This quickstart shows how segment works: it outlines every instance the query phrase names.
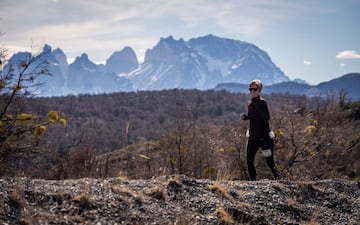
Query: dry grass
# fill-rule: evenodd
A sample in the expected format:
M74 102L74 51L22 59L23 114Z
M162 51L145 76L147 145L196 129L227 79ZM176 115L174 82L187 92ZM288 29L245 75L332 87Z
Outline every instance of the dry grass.
M313 221L307 221L309 222L305 222L304 225L322 225L320 223Z
M232 180L233 177L232 176L230 173L230 169L228 168L227 164L224 160L220 160L222 161L218 164L220 164L220 168L217 170L217 174L215 175L217 175L216 180L219 181L227 181Z
M159 185L156 185L152 187L150 191L149 195L154 198L160 200L165 200L165 191L163 187Z
M216 213L219 214L220 218L219 219L220 221L219 222L223 224L234 224L234 221L232 217L224 208L220 207L216 209Z
M11 203L14 207L22 209L23 207L24 209L25 203L24 197L22 192L16 188L9 196L9 199Z
M86 209L91 209L93 205L93 203L89 195L90 194L85 193L81 193L81 194L74 196L73 199L81 208Z
M218 182L213 183L215 184L209 184L207 187L207 189L213 192L217 192L218 193L222 196L228 199L231 199L232 197L229 193L228 189L230 188L226 187Z
M293 199L287 199L286 201L288 209L289 208L294 208L296 203Z
M141 194L135 192L130 189L125 187L121 187L117 185L111 185L110 189L115 193L122 195L126 199L122 198L122 200L130 204L133 202L139 202L139 203L144 201L144 196Z
M12 206L17 208L19 209L23 209L25 206L25 202L24 193L21 182L20 181L16 179L15 182L14 189L9 195L9 200Z

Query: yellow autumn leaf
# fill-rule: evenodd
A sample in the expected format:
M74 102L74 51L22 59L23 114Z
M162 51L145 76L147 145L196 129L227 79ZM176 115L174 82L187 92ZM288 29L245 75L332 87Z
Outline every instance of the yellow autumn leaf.
M55 123L59 120L59 116L57 112L52 110L47 114L47 116L48 122Z
M42 136L46 131L46 126L42 125L38 125L40 126L36 126L33 131L34 135L38 136Z

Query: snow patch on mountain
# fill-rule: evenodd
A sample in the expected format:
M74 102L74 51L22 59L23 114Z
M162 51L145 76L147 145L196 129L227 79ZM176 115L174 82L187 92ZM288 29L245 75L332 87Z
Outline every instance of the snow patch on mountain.
M207 35L186 41L181 38L176 40L171 36L162 39L152 48L146 51L143 64L138 62L135 52L129 47L124 47L121 51L116 51L107 59L105 64L96 64L89 59L86 52L69 64L65 54L59 48L53 51L49 45L45 45L43 51L50 66L50 70L53 75L50 79L45 79L46 87L41 91L40 95L48 96L87 93L93 94L120 91L151 90L157 90L177 88L186 89L198 89L203 90L215 88L220 83L241 83L246 84L253 79L261 79L267 85L290 80L272 61L267 53L251 43L225 38L218 37L214 35ZM14 59L20 57L14 55Z

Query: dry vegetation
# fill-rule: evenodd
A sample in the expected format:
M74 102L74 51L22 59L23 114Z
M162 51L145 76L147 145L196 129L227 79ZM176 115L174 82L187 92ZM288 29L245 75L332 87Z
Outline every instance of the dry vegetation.
M57 179L89 177L113 177L124 176L130 178L150 178L155 176L173 174L183 174L197 178L207 178L219 180L247 180L245 150L246 140L245 133L248 123L239 120L239 113L245 111L248 96L244 94L237 94L218 91L176 90L163 91L107 94L94 96L88 95L46 98L24 98L22 108L34 114L43 114L51 110L63 111L67 119L67 128L54 127L38 142L36 147L46 149L45 153L29 159L8 158L2 165L1 175L22 175L34 177ZM276 146L275 159L283 178L297 180L322 179L338 177L356 179L359 175L359 142L360 138L359 125L360 103L331 98L325 99L288 95L263 96L268 100L272 116L271 125L276 134ZM259 153L256 162L260 179L272 177Z

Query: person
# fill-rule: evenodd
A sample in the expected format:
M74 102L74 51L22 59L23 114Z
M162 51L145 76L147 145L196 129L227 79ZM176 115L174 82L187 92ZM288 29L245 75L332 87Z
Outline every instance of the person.
M260 95L263 88L263 83L259 80L252 80L249 85L249 89L251 100L248 104L248 112L239 114L242 120L249 120L249 128L247 131L248 140L246 150L247 148L247 163L249 176L250 180L256 180L256 170L254 164L255 157L258 150L260 147L262 149L262 153L265 158L266 162L268 166L271 170L273 174L275 179L279 179L279 175L276 168L274 161L273 155L274 149L274 145L273 134L270 128L269 119L270 121L270 115L267 103Z

